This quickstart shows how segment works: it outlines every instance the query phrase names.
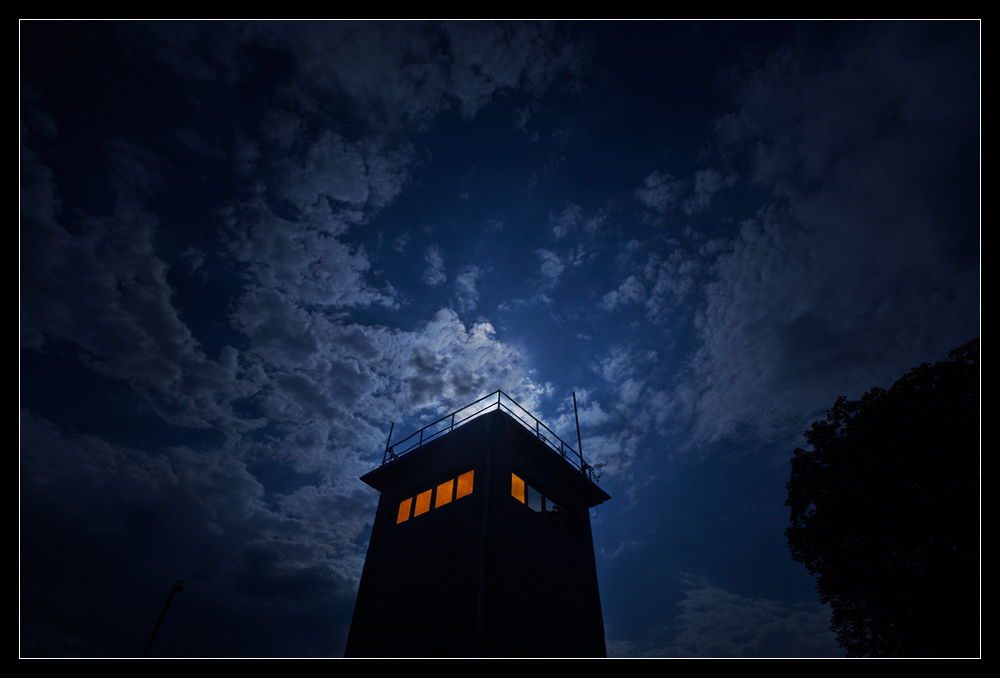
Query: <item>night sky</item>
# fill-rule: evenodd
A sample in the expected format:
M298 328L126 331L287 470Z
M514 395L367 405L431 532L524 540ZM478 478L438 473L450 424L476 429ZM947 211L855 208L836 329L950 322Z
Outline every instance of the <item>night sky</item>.
M378 495L357 479L380 462L391 423L395 438L500 388L567 440L575 440L572 394L579 400L584 456L605 466L600 485L613 498L591 514L609 656L843 656L810 576L786 549L788 464L806 429L842 395L856 398L980 335L980 23L899 23L365 23L21 22L20 27L20 653L27 656L139 656L175 579L185 579L152 650L154 656L342 656Z

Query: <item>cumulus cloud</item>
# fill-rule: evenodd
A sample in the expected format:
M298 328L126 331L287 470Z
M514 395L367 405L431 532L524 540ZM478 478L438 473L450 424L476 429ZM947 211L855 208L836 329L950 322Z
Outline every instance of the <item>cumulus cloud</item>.
M21 618L25 654L120 654L123 647L143 646L154 602L174 579L186 579L185 594L197 598L197 612L182 606L171 610L177 623L172 633L158 639L158 649L196 655L253 654L262 641L275 642L289 653L316 654L335 640L335 628L303 636L297 629L319 621L305 603L320 598L328 601L331 617L349 610L362 563L354 547L374 511L373 497L359 491L340 493L326 487L304 488L269 507L263 488L240 458L227 449L197 450L181 446L139 449L113 444L92 435L66 434L50 421L22 412L22 508L27 532L21 546L26 567L22 573L21 592L39 605L58 605L60 616L41 621L30 610ZM115 634L99 634L82 646L79 629L90 625L119 629ZM258 620L264 615L274 622L262 639ZM114 581L116 595L110 597L101 583ZM277 589L282 595L260 595Z
M253 441L253 453L294 465L303 472L339 473L343 482L352 483L364 466L354 466L377 450L381 424L409 408L400 396L391 396L401 390L400 375L412 337L383 327L354 324L314 308L309 308L276 291L259 289L245 294L233 315L233 324L249 340L249 352L257 358L268 385L255 400L255 406L265 415L281 445L269 440Z
M643 652L647 656L704 657L758 657L777 656L795 646L798 656L837 656L837 646L829 629L830 609L816 603L792 605L773 600L744 597L713 586L703 578L682 574L680 580L685 589L679 613L668 628L672 645L662 649Z
M122 599L180 577L199 593L201 607L181 653L252 655L263 616L287 632L265 645L293 655L328 651L331 636L343 638L358 574L376 497L357 480L377 457L389 422L456 407L499 387L531 407L544 391L527 376L525 351L500 341L489 321L466 325L448 308L410 332L361 321L350 312L373 305L397 309L399 296L387 283L378 284L358 230L403 192L414 151L397 131L418 128L451 106L472 117L500 90L522 86L537 95L581 56L541 25L329 24L323 25L196 25L120 34L125 52L187 78L226 87L246 81L253 69L238 53L251 43L294 65L256 120L215 137L213 127L168 129L184 156L228 167L229 172L190 183L195 227L153 213L148 204L173 180L171 164L136 144L100 138L108 153L94 169L95 198L64 212L54 172L28 145L22 149L22 334L25 351L64 353L98 375L116 408L89 418L80 399L56 415L81 424L83 433L23 411L22 431L23 508L33 534L22 545L27 563L45 563L23 581L33 601L51 601L52 579L72 583L73 596L101 595L85 581L115 581ZM89 624L73 611L109 608L74 598L71 624L37 627L30 613L21 621L30 639L58 639L27 651L75 653L80 642L73 629ZM469 265L455 276L456 309L471 313L479 302L480 267ZM42 106L25 106L25 139L47 143L60 132ZM338 128L316 124L317 92L360 117ZM445 283L443 251L428 249L428 285ZM230 179L239 186L224 202L199 191L212 181ZM120 420L151 429L139 447L120 441L140 439ZM118 628L147 627L125 615L106 624ZM404 251L409 237L393 233L395 248ZM84 653L115 655L118 651L91 646ZM503 229L496 218L485 223L487 232ZM322 39L300 40L309 31Z
M583 217L583 209L578 205L574 204L570 204L560 215L550 215L549 219L556 240L563 239L575 229Z
M935 67L961 46L924 42L920 28L892 28L812 62L777 53L741 82L737 110L718 121L720 165L679 178L653 170L634 194L647 222L703 215L742 177L772 204L714 224L711 240L664 241L661 231L623 246L610 281L595 267L560 285L582 262L598 262L612 234L603 211L590 215L564 195L544 204L542 242L522 248L517 266L539 266L527 282L560 325L531 327L543 360L496 330L532 324L530 303L507 303L500 326L487 321L484 249L450 252L453 309L419 308L386 282L407 251L431 287L446 283L444 248L413 249L404 213L378 220L409 189L412 169L432 156L431 135L413 135L449 109L467 122L517 87L507 125L532 126L543 109L534 97L550 87L571 85L587 56L565 26L504 23L183 24L115 27L122 54L187 94L122 113L167 122L167 129L102 123L111 109L65 118L72 107L61 97L59 125L26 87L21 162L21 332L26 364L41 384L69 363L88 397L39 398L35 383L23 390L42 404L21 420L27 601L60 610L57 594L90 595L86 580L111 581L133 610L136 594L184 575L194 589L216 595L179 654L251 654L257 645L313 656L347 620L376 496L357 479L379 459L389 424L418 425L500 387L538 415L566 387L536 382L534 367L574 375L573 359L599 376L577 391L589 462L603 462L633 494L652 439L693 426L696 445L736 435L776 436L807 402L828 407L835 396L871 387L876 362L889 382L913 362L902 353L886 363L885 336L921 355L944 341L957 346L968 337L942 338L979 304L965 292L978 274L974 207L977 178L966 160L977 145L977 104ZM798 608L733 594L689 577L687 597L667 646L673 654L763 654ZM477 188L452 185L474 229L518 239L525 223L518 212L478 208ZM61 637L54 646L77 654L79 628L146 628L146 622L74 618L63 628L35 624L29 611L21 622L31 638ZM563 398L548 419L561 432L573 432L572 405ZM964 182L972 188L972 217L945 204ZM605 312L626 309L647 314L619 332ZM61 92L62 73L35 65L29 74L50 78L48 93ZM113 139L109 130L130 134L146 146ZM75 601L74 610L98 609L93 599ZM47 574L73 585L54 588Z
M822 411L841 393L859 395L876 384L886 386L933 349L942 355L968 339L956 333L978 314L978 298L956 290L975 290L977 217L969 207L977 202L973 183L968 183L967 202L955 201L956 172L974 174L976 108L962 93L976 89L949 74L965 72L922 57L928 49L946 61L965 59L966 47L948 38L926 45L920 32L901 26L857 40L833 58L817 60L807 69L786 50L775 55L745 82L740 111L719 120L720 134L733 157L746 153L752 179L773 195L773 203L743 222L736 237L711 240L701 252L710 280L696 323L703 342L692 363L691 391L702 437L716 440L744 427L770 437L807 403ZM914 186L922 187L922 199L907 197ZM677 278L667 276L665 292Z
M650 287L649 297L646 301L647 315L653 321L664 321L683 303L694 294L699 275L704 270L704 263L699 257L693 256L678 248L673 250L665 259L655 252L650 254L643 268L643 274Z
M555 284L565 268L565 265L558 255L548 250L543 249L539 249L535 251L541 259L541 269L542 275L549 279Z
M463 268L462 272L456 277L455 284L455 291L458 307L460 311L465 312L475 310L479 297L479 293L476 287L476 282L480 275L480 268L474 265L470 265Z
M409 126L423 128L435 116L457 104L464 118L472 117L499 92L520 86L535 95L544 91L561 76L577 77L588 56L581 45L560 35L559 26L526 23L452 22L441 25L411 24L395 22L337 23L288 22L245 26L220 45L212 65L207 64L191 45L197 38L188 31L174 31L162 51L187 73L199 73L204 77L240 77L239 62L232 53L241 43L263 37L280 45L292 55L298 68L296 85L304 99L314 89L345 96L353 105L354 111L374 128Z
M349 465L374 453L383 434L377 427L387 421L398 421L425 407L435 412L459 406L500 387L512 395L534 393L520 350L497 341L491 323L477 323L466 329L454 310L442 309L427 324L411 332L351 323L300 303L276 290L259 289L245 293L233 316L234 325L250 340L250 353L258 358L267 382L256 402L284 443L278 448L256 445L257 452L282 459L304 471L340 468L345 479L362 475ZM331 457L331 446L339 452Z
M401 253L405 253L405 252L410 240L410 236L408 232L406 232L396 238L393 242L392 246L394 250Z
M660 215L666 215L672 210L680 198L687 185L683 180L677 179L668 174L663 174L655 171L646 177L643 187L636 191L636 195L641 204Z
M83 362L98 372L133 385L166 418L180 425L202 427L225 422L227 426L253 426L253 422L238 423L229 401L255 392L259 385L236 349L226 346L215 361L209 358L175 309L165 261L157 255L153 239L158 220L144 209L141 199L157 175L143 152L123 146L118 156L117 182L119 193L113 213L105 217L82 217L82 228L71 234L57 222L56 208L58 203L49 170L42 164L32 165L30 152L22 197L25 207L23 217L30 226L22 233L22 323L33 329L36 347L41 348L40 337L72 342L84 350Z
M632 273L617 287L604 294L600 303L604 309L610 311L631 304L644 304L648 320L658 323L668 322L674 316L687 312L687 305L695 298L700 283L705 277L707 252L692 253L672 242L668 243L669 253L654 250L645 255L645 262L638 258L646 249L634 240L625 245L615 258L616 265Z
M584 50L573 41L554 41L553 26L535 24L476 22L448 22L444 28L450 39L454 57L450 70L452 91L459 99L463 115L470 118L489 101L495 91L512 88L521 84L534 94L550 86L562 72L577 75L585 59Z
M442 410L453 409L494 390L501 389L527 406L535 402L535 388L527 374L524 354L518 349L496 340L494 327L489 323L476 323L467 329L452 309L442 309L413 339L407 377L411 403L416 406L439 405Z
M390 288L376 290L366 282L365 275L370 266L365 250L348 246L341 239L348 226L328 210L317 210L306 220L295 222L277 217L260 200L231 208L227 213L228 253L244 265L257 284L283 292L305 302L340 307L362 306L375 303L390 306L397 304L395 291Z
M663 223L663 217L671 213L679 203L685 215L692 216L703 211L710 205L713 195L722 188L734 186L737 178L735 174L725 174L713 168L695 172L692 193L691 190L692 182L655 171L646 177L642 187L636 190L636 196L641 204L653 213L647 216L647 220L659 224Z
M428 247L425 253L424 259L427 265L422 277L423 282L432 287L442 284L448 279L444 271L444 260L441 248L437 245L433 245Z
M712 168L696 172L694 184L694 194L685 200L682 208L685 214L690 216L702 211L708 207L714 194L722 188L735 186L736 175L725 175Z
M393 149L384 148L375 140L350 141L337 134L327 131L313 142L303 160L289 165L286 173L284 194L303 211L310 211L322 197L343 204L348 208L382 207L396 197L404 183L410 154L409 145Z
M622 282L617 289L609 291L602 299L602 305L605 309L610 311L622 306L632 303L641 303L645 297L645 289L642 283L633 275Z
M608 218L600 209L598 213L586 221L584 225L584 231L591 237L595 236L600 228L607 222Z

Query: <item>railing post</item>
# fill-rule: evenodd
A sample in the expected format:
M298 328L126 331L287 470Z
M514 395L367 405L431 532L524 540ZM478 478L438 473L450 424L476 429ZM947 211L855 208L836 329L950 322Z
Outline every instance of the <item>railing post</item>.
M453 412L451 416L451 426L450 424L449 432L453 431L454 427L455 417L455 413Z

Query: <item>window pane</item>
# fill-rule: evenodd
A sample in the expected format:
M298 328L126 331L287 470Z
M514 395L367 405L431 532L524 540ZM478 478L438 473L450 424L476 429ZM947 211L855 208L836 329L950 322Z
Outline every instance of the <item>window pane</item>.
M474 471L470 471L458 476L456 499L466 496L472 493L473 489L473 481Z
M430 509L432 490L428 490L416 496L416 501L414 513L414 517L425 513Z
M441 484L437 488L435 498L435 509L452 501L454 480L450 480Z
M542 497L537 490L529 486L525 486L526 502L525 502L533 511L540 512L542 509Z
M512 473L512 496L522 503L525 501L525 486L524 481L515 474Z
M412 503L412 498L408 498L400 503L399 508L397 520L397 524L405 521L409 518L411 505Z

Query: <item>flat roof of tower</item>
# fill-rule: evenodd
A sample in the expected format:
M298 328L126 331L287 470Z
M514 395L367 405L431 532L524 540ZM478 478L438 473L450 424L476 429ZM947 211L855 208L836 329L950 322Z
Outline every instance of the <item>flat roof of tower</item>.
M580 451L567 443L536 417L501 390L497 390L427 425L398 442L391 443L391 432L383 458L382 465L392 462L434 440L446 435L466 423L486 413L494 411L502 411L516 421L564 459L569 464L584 474L593 482L599 477L592 466L586 463Z

